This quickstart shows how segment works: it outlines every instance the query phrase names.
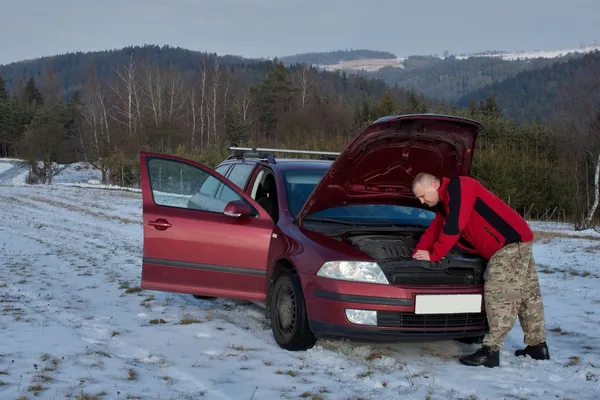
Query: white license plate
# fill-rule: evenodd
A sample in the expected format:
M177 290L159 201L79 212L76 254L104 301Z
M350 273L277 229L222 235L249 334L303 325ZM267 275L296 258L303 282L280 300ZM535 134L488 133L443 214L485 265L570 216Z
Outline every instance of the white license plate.
M477 313L481 312L482 302L482 294L438 294L434 295L415 295L415 314L444 314L467 313Z

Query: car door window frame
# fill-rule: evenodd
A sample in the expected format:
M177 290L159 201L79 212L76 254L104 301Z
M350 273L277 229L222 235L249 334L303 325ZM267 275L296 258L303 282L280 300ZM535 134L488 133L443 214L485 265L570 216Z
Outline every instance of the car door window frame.
M180 164L196 170L207 175L205 180L197 191L188 198L188 201L197 194L200 194L200 190L206 181L211 178L218 181L216 189L212 190L212 194L208 195L203 193L201 194L205 196L211 199L217 200L216 196L218 192L226 187L237 196L236 200L240 200L247 204L252 208L254 217L258 217L259 214L257 209L245 198L236 191L232 186L236 186L233 182L227 183L214 173L215 172L223 176L222 174L215 169L203 168L185 161L159 157L151 156L146 158L146 165L152 200L155 206L162 207L199 212L204 212L216 214L222 214L224 210L218 211L207 209L201 209L165 204L156 201L155 192L157 189L153 189L153 175L151 172L151 162L156 159L158 162ZM165 191L166 194L177 194L166 191ZM225 173L227 173L230 169L229 167ZM230 167L230 165L225 166Z

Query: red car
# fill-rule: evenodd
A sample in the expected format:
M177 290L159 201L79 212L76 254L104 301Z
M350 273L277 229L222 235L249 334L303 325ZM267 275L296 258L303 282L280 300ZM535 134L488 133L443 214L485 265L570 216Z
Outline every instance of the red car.
M322 154L324 159L275 158L274 153L312 153L289 150L229 148L235 152L214 169L189 160L161 154L140 153L140 166L143 201L143 261L141 283L143 289L264 302L276 342L286 350L305 350L311 348L319 337L343 337L368 340L455 339L467 342L480 339L488 330L482 298L485 261L460 244L444 259L436 263L411 259L411 250L434 216L434 212L419 202L411 191L412 178L421 170L441 176L469 175L476 138L482 127L477 121L452 116L423 114L383 117L355 137L342 154L311 152Z

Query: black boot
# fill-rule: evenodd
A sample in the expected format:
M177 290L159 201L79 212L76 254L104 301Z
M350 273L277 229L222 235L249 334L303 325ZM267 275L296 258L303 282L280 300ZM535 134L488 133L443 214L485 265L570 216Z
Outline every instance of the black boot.
M482 365L489 368L496 367L500 366L499 351L495 351L486 346L483 346L476 352L470 355L464 356L459 359L462 364L470 366L480 366Z
M539 344L534 346L527 346L526 348L517 350L515 352L515 356L519 357L523 356L523 357L528 355L532 358L536 360L549 360L550 358L549 351L546 342L543 342Z

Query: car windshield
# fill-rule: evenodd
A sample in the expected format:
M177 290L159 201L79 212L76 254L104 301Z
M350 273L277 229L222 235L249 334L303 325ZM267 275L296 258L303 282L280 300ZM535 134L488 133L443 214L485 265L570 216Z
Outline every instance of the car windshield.
M414 207L395 205L374 204L376 205L351 205L334 207L310 214L310 218L318 218L339 220L343 222L370 223L385 223L402 225L429 226L435 216L434 212ZM322 170L291 170L283 172L283 177L289 211L293 217L296 217L315 187L326 172L326 168Z

